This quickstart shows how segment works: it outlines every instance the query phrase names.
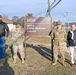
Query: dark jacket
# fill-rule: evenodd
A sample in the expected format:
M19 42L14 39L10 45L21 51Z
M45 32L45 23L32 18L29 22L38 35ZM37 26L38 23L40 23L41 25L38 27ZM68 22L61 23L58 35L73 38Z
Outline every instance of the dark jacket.
M73 39L71 39L72 35L70 31L69 30L67 38L68 42L68 46L76 46L76 29L74 32L74 35Z
M8 37L9 33L9 29L6 23L2 22L0 24L0 37L4 37L4 36Z

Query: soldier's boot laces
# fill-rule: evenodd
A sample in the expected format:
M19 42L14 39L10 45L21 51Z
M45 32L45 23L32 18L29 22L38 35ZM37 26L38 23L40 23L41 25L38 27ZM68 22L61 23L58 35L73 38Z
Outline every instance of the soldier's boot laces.
M56 65L57 63L58 62L54 62L53 64L52 62L52 65Z

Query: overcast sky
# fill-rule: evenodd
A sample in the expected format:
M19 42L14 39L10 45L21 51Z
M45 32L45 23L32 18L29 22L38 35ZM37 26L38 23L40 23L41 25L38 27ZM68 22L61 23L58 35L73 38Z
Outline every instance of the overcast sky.
M43 9L44 15L43 13L44 18L46 16L46 12L48 7L48 3L47 5L48 0L0 0L0 14L3 15L7 15L9 19L10 17L10 20L13 16L17 16L21 17L27 15L27 13L32 13L34 16L39 17L37 16L42 16L41 14L42 10L43 7ZM76 0L61 0L61 2L51 11L51 15L53 19L53 20L57 21L55 20L67 21L67 18L68 16L66 16L67 12L69 12L69 19L71 21L76 21L76 10L75 12L76 8L76 5L75 7L76 3ZM50 3L54 2L52 1L54 0L50 0ZM65 18L64 16L65 14Z

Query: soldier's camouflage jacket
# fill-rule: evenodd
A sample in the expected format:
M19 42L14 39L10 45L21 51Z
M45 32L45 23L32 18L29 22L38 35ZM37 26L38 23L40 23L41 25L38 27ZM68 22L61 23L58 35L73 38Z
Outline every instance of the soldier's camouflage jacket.
M64 42L66 42L67 38L67 33L65 29L58 30L57 28L53 30L50 35L53 41L53 44L59 45L63 43Z
M14 31L12 34L13 45L14 44L19 44L23 43L24 39L24 36L22 31Z

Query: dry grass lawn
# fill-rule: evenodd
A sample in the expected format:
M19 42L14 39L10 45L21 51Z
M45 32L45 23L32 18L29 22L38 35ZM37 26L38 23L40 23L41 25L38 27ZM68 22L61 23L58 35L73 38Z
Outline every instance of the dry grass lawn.
M22 64L20 58L19 60L19 56L16 63L17 64L13 64L12 53L11 55L11 50L9 47L6 51L6 59L5 63L2 63L0 60L0 75L76 75L76 64L73 68L70 64L70 58L68 54L66 52L66 62L65 62L67 66L66 67L62 66L59 62L56 66L53 66L51 65L52 61L52 52L50 44L51 43L50 38L50 37L33 36L29 38L26 42L26 55L25 62L26 63ZM61 61L60 57L59 60L60 61ZM11 39L10 37L9 39Z

